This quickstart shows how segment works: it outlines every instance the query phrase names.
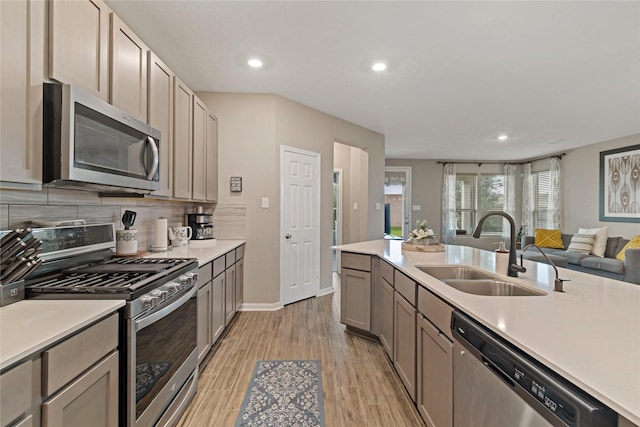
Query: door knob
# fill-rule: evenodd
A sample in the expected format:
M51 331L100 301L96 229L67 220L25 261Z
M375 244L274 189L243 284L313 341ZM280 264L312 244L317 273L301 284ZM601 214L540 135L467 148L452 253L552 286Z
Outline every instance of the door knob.
M286 239L290 239L292 237L291 234L286 234L285 237Z

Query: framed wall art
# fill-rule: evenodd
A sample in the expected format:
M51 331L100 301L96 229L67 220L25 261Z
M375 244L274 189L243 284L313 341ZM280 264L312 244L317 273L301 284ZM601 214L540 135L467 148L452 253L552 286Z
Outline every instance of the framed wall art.
M627 147L600 152L600 221L619 222L640 222L640 144Z

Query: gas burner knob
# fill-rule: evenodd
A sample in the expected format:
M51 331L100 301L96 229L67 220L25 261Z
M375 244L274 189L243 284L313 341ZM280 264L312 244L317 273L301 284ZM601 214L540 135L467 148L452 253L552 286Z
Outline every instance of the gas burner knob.
M185 273L185 274L193 284L197 283L198 279L198 273L196 272L187 272L189 273Z
M159 297L150 295L151 294L148 294L141 297L142 307L144 309L146 309L151 308L157 306L159 301Z
M179 283L173 282L169 282L167 285L167 289L170 293L174 293L180 290L181 287Z
M164 290L152 290L154 291L150 292L151 295L158 298L161 303L167 299L168 292Z
M192 282L192 278L187 276L188 275L183 275L179 277L180 284L180 288L188 287Z

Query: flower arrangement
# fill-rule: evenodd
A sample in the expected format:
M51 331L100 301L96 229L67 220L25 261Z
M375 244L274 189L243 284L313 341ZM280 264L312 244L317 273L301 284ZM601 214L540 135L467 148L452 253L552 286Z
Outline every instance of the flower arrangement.
M416 221L416 228L409 233L407 241L413 244L418 245L427 245L431 244L438 243L438 237L434 234L433 230L428 228L427 222L425 219Z

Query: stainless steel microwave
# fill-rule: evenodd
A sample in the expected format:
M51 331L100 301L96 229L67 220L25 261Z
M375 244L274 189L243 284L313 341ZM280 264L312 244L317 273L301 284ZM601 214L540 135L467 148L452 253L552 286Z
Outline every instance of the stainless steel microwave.
M159 157L160 131L137 119L96 97L67 84L44 83L43 119L43 183L53 186L94 190L106 192L149 193L160 188L159 177Z

